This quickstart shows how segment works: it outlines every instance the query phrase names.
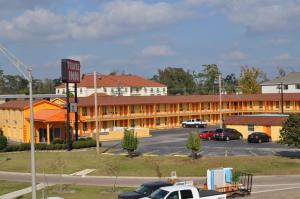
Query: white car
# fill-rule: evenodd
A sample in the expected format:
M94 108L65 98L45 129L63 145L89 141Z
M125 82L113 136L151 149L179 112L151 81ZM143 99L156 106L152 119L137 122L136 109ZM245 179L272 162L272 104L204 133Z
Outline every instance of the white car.
M203 128L207 127L208 123L202 120L198 119L192 119L182 122L182 127L185 128L189 127L196 128Z
M159 189L154 192L148 197L141 198L144 199L226 199L226 194L221 193L219 192L208 190L202 190L192 186L178 185L180 186L171 186L163 187Z

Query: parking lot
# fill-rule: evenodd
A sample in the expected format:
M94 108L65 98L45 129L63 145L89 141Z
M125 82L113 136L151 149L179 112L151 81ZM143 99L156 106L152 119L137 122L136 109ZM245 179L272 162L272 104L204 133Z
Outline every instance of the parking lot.
M217 141L211 140L213 141L202 141L202 150L199 154L206 156L260 156L284 154L291 154L294 156L300 156L300 150L296 149L290 148L286 146L275 143L249 143L245 140ZM206 128L202 129L188 128L181 128L162 130L157 130L151 132L152 137L148 138L143 138L139 139L139 143L138 152L139 152L145 155L159 155L182 156L190 155L190 151L186 147L187 140L189 132L198 132L206 130L218 128L213 126ZM112 154L124 154L125 152L121 147L121 141L111 141L107 142L102 142L102 146L108 149L104 152Z

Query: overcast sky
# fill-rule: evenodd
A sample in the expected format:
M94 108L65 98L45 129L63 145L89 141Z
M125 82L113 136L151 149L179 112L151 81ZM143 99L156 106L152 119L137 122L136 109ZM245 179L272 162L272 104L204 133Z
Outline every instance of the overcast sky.
M123 71L148 77L156 73L158 68L170 66L182 67L186 69L200 71L203 64L216 63L224 74L233 73L239 74L240 65L246 65L259 67L271 78L277 75L277 67L283 67L288 71L300 71L300 0L172 0L166 1L148 0L17 0L0 0L0 42L25 63L33 67L34 76L38 78L55 78L60 76L60 59L65 58L73 58L82 61L82 72L91 72L95 70L100 73L107 73L114 70ZM17 74L17 70L0 54L0 68L6 73Z

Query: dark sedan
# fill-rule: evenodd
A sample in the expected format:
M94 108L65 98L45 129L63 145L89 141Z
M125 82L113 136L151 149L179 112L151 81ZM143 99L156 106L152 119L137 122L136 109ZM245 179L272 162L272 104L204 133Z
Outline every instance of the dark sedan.
M248 142L251 143L255 143L270 142L271 140L271 136L267 135L266 133L260 132L255 132L251 133L248 137Z
M118 199L136 199L146 197L150 195L151 195L151 193L158 189L162 187L169 186L173 185L172 184L168 182L162 181L157 181L155 182L150 182L143 184L135 190L136 191L130 192L122 193L118 195Z
M243 139L243 137L241 133L234 129L227 128L223 128L221 129L216 129L216 133L214 139L217 140L225 140L227 141L232 140Z

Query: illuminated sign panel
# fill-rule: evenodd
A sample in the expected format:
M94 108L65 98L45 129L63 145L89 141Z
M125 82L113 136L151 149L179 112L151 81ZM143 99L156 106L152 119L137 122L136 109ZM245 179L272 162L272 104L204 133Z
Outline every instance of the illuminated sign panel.
M62 78L62 82L66 83L79 83L80 81L80 62L75 60L67 59L62 59L61 64L61 70Z

